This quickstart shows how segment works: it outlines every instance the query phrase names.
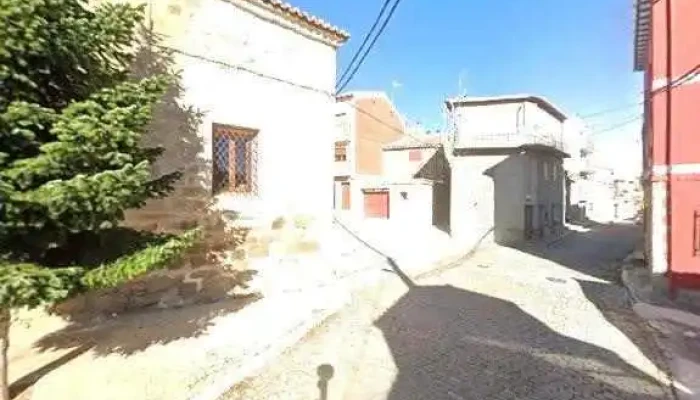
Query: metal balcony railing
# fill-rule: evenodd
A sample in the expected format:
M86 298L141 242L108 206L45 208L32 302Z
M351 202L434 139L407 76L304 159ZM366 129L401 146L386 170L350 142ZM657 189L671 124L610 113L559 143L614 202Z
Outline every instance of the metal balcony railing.
M457 141L454 147L463 148L488 148L517 147L529 145L538 145L551 147L561 151L565 151L561 133L554 133L530 130L520 130L520 131L504 133L481 133L459 132Z

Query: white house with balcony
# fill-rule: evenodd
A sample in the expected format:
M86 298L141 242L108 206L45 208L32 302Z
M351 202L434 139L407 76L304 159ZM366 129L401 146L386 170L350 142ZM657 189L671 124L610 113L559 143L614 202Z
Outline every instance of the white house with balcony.
M464 97L448 99L446 105L451 133L449 157L451 168L450 225L452 237L467 243L493 240L504 244L556 235L562 232L565 219L565 174L562 161L568 156L563 147L564 123L567 117L558 107L540 96L526 95L511 95L491 97Z

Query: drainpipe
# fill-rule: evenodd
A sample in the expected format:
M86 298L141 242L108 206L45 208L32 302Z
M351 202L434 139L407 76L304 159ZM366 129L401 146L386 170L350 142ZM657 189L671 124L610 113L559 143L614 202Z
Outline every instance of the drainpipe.
M673 273L671 269L672 257L672 223L671 218L672 196L671 191L672 187L671 180L672 152L671 148L672 140L672 68L673 64L672 59L672 18L671 14L672 10L671 4L671 0L665 0L666 46L666 116L665 124L666 136L666 147L665 151L666 165L666 223L667 227L666 234L666 245L667 275L669 278L669 285L670 295L672 299L676 297L676 286L673 277Z

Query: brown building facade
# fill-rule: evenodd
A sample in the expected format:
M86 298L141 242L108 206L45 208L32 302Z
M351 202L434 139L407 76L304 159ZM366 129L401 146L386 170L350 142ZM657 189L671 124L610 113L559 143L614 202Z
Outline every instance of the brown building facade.
M378 196L366 193L362 190L386 172L383 163L383 147L388 144L404 136L404 123L400 115L386 94L382 92L351 92L337 96L336 111L336 138L334 148L334 207L339 210L356 211L360 216L363 212L363 206L367 201L367 197Z

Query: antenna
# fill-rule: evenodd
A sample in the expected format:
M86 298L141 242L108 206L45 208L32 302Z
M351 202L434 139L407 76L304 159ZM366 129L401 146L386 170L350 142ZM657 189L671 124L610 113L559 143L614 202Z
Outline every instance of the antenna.
M467 78L463 79L463 74L466 74L466 69L461 69L458 75L458 96L462 96L466 95L466 88L462 87L464 86L464 82L463 81Z

